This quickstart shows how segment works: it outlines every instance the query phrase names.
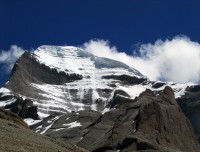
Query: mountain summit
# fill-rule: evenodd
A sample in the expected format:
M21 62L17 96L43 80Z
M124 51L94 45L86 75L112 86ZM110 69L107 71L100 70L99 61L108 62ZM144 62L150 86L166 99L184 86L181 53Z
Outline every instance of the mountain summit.
M40 47L32 52L25 52L14 66L11 74L10 79L0 91L0 107L16 113L28 123L30 128L39 133L64 140L65 142L75 144L90 151L132 151L136 150L169 151L199 151L199 147L192 125L199 136L198 119L190 124L189 120L184 116L183 111L191 121L196 115L199 105L197 98L200 93L200 86L190 83L184 84L180 84L169 82L151 81L137 70L119 61L109 59L96 56L80 48L69 46L45 46ZM187 113L190 109L196 109L191 115Z
M88 52L76 47L66 46L68 47L50 46L41 46L36 51L29 53L25 52L14 66L10 80L5 87L23 96L29 97L38 107L39 112L46 114L56 113L54 112L63 113L73 111L77 111L81 109L91 109L99 111L103 111L107 102L109 97L113 94L115 90L122 90L126 89L130 94L130 96L135 97L135 93L131 93L131 88L133 84L139 84L148 79L138 71L131 67L121 62L105 58L97 57ZM126 83L128 87L125 87Z

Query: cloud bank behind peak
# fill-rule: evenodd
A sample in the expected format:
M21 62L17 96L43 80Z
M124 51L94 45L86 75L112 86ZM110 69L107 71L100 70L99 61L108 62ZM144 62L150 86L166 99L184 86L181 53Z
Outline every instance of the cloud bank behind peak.
M200 43L191 41L188 37L184 36L177 36L170 40L168 39L164 40L157 40L154 44L148 43L150 44L143 44L139 46L138 50L133 50L133 53L138 52L137 56L133 55L128 55L124 52L120 51L114 46L110 46L109 41L101 40L91 40L88 42L84 43L82 47L86 50L92 53L97 56L110 58L121 61L129 65L138 70L145 75L151 79L149 80L156 80L169 81L181 83L190 82L199 83L200 77Z
M110 45L109 41L101 40L95 39L97 40L91 40L83 44L81 47L86 50L97 56L104 57L121 61L128 65L129 65L138 70L143 74L153 81L158 80L175 82L182 83L188 82L199 83L200 81L200 43L191 41L188 37L184 36L177 36L172 39L161 40L157 40L154 44L149 43L140 45L137 50L133 50L132 53L134 55L129 55L124 52L117 49L117 47ZM0 74L1 78L8 75L17 59L23 54L23 52L27 51L16 45L12 45L8 51L0 50Z

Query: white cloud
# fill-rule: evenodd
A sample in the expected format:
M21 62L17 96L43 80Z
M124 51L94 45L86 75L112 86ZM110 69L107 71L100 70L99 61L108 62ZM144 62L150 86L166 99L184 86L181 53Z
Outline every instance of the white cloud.
M84 43L83 48L88 51L98 56L105 57L118 60L123 62L135 68L148 77L152 80L160 80L177 82L181 83L188 82L200 83L200 43L191 41L188 37L184 36L178 36L170 40L158 40L153 44L142 44L137 50L133 50L133 55L135 51L136 52L140 52L138 56L128 55L124 52L119 50L114 46L110 46L109 41L101 40L92 40L88 42ZM14 64L18 58L22 55L25 50L13 44L8 51L0 50L0 71L1 75L4 74L8 74L11 70Z
M8 74L11 70L12 69L14 64L19 57L26 51L22 49L22 48L15 45L12 45L8 51L1 50L0 53L0 59L1 69L0 67L1 74Z
M140 53L139 57L127 55L125 52L118 51L116 47L110 45L108 41L100 40L92 40L88 42L84 43L83 48L92 53L98 56L119 60L135 68L148 77L152 80L160 80L177 82L182 83L187 82L191 82L198 83L200 79L200 44L196 42L191 41L188 37L184 36L178 36L170 40L167 39L166 41L158 40L153 44L142 44L139 48L139 50L133 50Z

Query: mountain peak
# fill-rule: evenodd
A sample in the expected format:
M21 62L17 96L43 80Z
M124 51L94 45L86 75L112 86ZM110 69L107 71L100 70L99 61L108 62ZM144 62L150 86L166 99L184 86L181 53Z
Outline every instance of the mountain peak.
M140 84L148 79L135 69L119 61L95 56L89 52L77 47L69 46L51 46L43 45L31 53L25 52L15 65L9 83L7 83L5 87L23 96L30 97L38 107L39 112L45 114L69 112L70 111L77 111L81 109L91 109L99 111L103 111L108 102L108 100L116 90L126 89L132 98L136 96L135 92L131 91L133 84ZM50 107L47 109L44 107Z
M80 71L85 71L82 69L84 69L88 68L92 66L92 63L97 69L108 68L120 68L128 71L134 73L134 74L139 76L143 76L140 72L133 68L119 61L114 60L95 56L89 52L80 48L71 46L51 46L46 45L39 47L35 52L34 50L33 55L39 62L44 64L52 68L54 68L60 71L70 71L78 73L83 73Z

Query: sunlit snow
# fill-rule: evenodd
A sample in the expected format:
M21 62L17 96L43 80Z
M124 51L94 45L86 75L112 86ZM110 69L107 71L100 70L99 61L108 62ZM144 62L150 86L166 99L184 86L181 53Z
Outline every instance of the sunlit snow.
M68 127L68 129L76 127L80 127L81 125L79 122L75 121L67 124L63 124L64 127Z

